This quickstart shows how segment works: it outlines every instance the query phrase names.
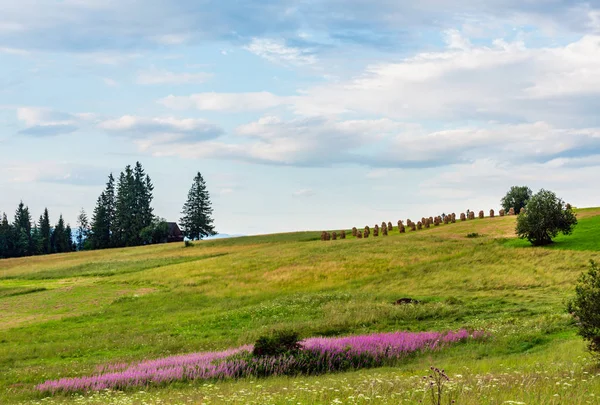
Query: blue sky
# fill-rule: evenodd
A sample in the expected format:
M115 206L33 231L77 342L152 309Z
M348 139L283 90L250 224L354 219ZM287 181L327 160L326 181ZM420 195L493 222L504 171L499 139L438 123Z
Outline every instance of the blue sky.
M195 172L202 171L211 193L218 232L248 234L309 229L335 229L458 211L497 208L501 196L512 185L527 184L535 190L547 187L577 206L599 205L600 131L600 1L441 1L402 2L387 0L259 1L107 0L19 1L0 0L0 209L11 216L21 198L37 217L47 205L55 222L60 212L73 225L81 207L90 213L108 175L140 160L155 183L155 213L172 221L177 219Z

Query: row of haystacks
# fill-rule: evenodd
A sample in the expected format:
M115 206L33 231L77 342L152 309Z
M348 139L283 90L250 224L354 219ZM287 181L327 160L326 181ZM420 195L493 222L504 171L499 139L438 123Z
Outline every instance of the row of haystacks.
M399 233L404 233L408 230L415 231L438 226L442 224L451 224L457 221L457 217L455 213L447 215L443 214L435 217L424 217L416 223L407 218L405 226L402 220L397 220L397 229ZM386 236L395 229L392 222L382 222L381 225L376 224L372 229L367 225L363 230L353 227L351 232L352 236L358 239L367 238L372 235L374 237L378 237L379 235ZM346 239L346 232L342 230L338 232L334 231L330 232L324 230L321 234L321 240L325 241L341 239ZM466 213L459 213L458 220L463 221L472 220L476 218L475 211L468 210ZM507 212L503 209L499 210L498 214L501 218L506 215L516 215L513 207ZM477 218L481 219L485 218L485 212L482 210L478 212ZM492 208L489 212L489 217L493 219L496 215ZM521 208L521 212L525 212L525 208Z

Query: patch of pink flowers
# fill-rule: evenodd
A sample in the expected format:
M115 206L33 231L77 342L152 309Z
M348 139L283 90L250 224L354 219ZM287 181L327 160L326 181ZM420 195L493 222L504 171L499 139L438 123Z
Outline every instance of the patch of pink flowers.
M454 332L399 332L330 338L310 338L301 342L301 356L255 357L250 356L253 347L249 345L223 351L195 353L145 361L128 365L120 364L108 365L102 368L102 372L91 376L67 378L47 381L37 386L38 390L48 393L97 391L107 389L121 390L133 387L139 387L181 381L236 378L253 376L286 375L329 372L390 364L412 353L439 349L450 344L471 339L478 339L486 336L486 332L476 331L471 333L464 329Z

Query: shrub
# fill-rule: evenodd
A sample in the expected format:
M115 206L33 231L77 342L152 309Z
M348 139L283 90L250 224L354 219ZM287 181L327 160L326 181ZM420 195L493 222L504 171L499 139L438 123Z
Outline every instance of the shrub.
M567 305L567 310L573 315L577 322L578 330L579 335L588 342L588 347L591 352L597 356L600 356L600 269L594 261L591 261L589 270L581 275L575 288L576 296Z
M185 240L184 243L184 247L192 247L195 245L189 240Z
M574 227L577 223L577 219L571 210L565 208L565 203L552 192L542 189L530 199L527 207L527 211L520 214L517 219L516 232L520 238L529 240L535 246L546 245L552 243L552 239L560 232L566 235L571 234Z
M478 233L474 232L472 233L470 233L466 235L468 239L469 238L476 238L480 236Z
M513 208L515 213L519 215L521 208L525 207L533 195L532 191L529 187L525 186L513 186L501 200L501 205L505 212L509 212L510 209Z
M296 353L301 349L300 340L298 333L293 331L281 331L269 336L262 336L258 338L254 345L252 353L255 357L268 356L292 355Z

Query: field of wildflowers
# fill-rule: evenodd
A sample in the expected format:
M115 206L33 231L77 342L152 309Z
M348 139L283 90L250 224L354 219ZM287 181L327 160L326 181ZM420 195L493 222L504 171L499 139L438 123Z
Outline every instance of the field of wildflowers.
M450 344L471 339L480 339L486 335L481 331L469 332L463 329L453 332L426 332L414 333L406 332L384 333L334 338L310 338L301 342L301 351L293 355L251 357L252 346L245 346L224 351L196 353L145 361L130 365L119 364L107 365L96 375L47 381L37 386L40 391L53 394L58 393L99 391L107 389L123 390L180 381L207 380L218 380L247 377L258 377L292 375L307 375L391 365L413 353L440 349Z

